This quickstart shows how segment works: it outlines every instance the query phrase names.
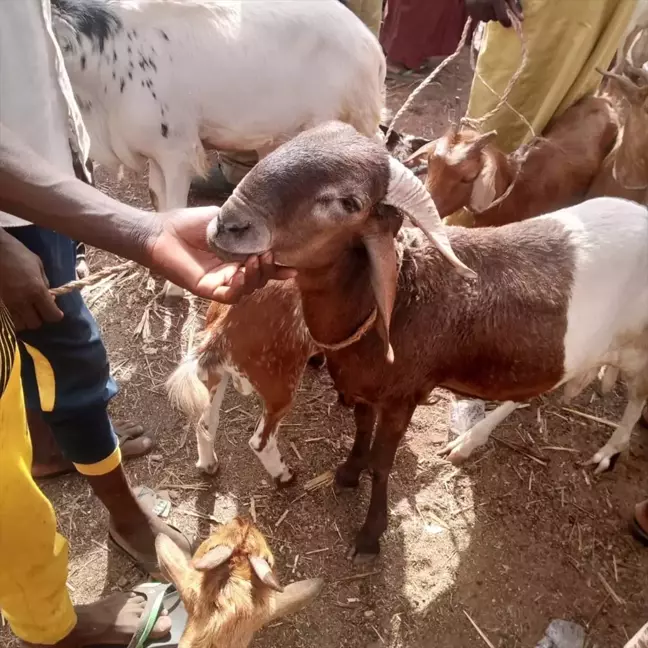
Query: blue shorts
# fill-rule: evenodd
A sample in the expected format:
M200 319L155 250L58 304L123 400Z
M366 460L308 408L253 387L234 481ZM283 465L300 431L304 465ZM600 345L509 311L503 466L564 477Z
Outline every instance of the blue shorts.
M57 297L57 304L64 314L62 321L52 324L46 323L36 330L24 330L18 334L21 352L23 385L28 409L42 411L43 418L49 425L64 456L75 464L80 473L93 475L104 474L114 469L120 462L118 441L107 412L107 405L119 389L110 374L106 350L101 339L97 324L78 291ZM35 226L11 227L6 230L40 258L51 287L57 287L76 279L76 243L63 235Z

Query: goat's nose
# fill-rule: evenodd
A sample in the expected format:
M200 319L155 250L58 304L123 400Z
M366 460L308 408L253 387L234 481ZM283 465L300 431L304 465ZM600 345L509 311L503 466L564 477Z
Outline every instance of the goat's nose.
M232 221L225 223L220 223L218 228L225 232L237 235L239 235L250 229L250 223L241 221Z

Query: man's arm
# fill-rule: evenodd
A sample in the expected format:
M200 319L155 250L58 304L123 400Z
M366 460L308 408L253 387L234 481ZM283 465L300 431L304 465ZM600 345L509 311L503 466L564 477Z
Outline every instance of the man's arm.
M110 251L133 260L144 263L144 251L147 238L161 229L161 223L155 214L134 208L114 200L89 185L61 172L41 158L22 142L11 130L0 124L0 209L40 226L58 231L70 237Z
M221 262L207 247L206 227L217 214L217 208L207 207L179 210L165 214L143 211L118 202L72 176L65 175L43 160L20 140L12 131L0 124L0 210L13 214L40 226L58 231L76 240L82 241L136 261L161 274L174 283L202 297L226 303L234 303L243 296L261 287L270 279L286 279L295 276L294 270L275 266L271 253L249 258L244 265Z

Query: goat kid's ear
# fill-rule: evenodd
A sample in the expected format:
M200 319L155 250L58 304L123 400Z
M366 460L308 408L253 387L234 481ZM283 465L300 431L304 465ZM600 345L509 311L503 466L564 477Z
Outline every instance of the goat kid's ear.
M283 592L284 588L280 584L268 562L264 559L258 556L249 556L249 560L253 570L259 579L268 587L278 592Z
M374 221L372 229L363 236L363 241L370 260L370 270L371 282L378 312L378 332L384 343L387 362L391 364L394 360L394 353L390 342L389 331L392 312L396 295L398 275L398 266L394 236L387 228L380 228Z
M436 147L436 140L428 142L419 148L413 153L405 159L404 164L407 164L411 162L419 159L424 156L428 155L434 151Z
M210 550L198 559L193 560L193 567L197 570L203 572L215 569L226 563L231 558L233 551L232 547L225 545L218 545Z
M184 553L168 536L160 534L156 538L155 544L159 567L165 577L176 586L181 595L188 587L191 571L188 557Z
M482 135L467 147L464 156L466 158L474 154L482 151L485 147L487 145L495 139L497 135L497 130L492 130Z
M300 581L288 585L283 592L275 595L271 602L271 611L268 616L263 621L263 625L270 623L288 615L297 612L306 606L318 596L323 587L324 582L321 578Z
M496 163L490 157L486 156L481 170L473 183L469 207L475 212L482 212L489 208L495 199L496 189L495 182L495 178L497 170Z

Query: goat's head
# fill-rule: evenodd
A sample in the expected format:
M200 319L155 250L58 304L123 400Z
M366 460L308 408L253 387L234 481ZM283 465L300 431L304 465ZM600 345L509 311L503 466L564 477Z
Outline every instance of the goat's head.
M402 162L411 157L417 151L430 142L430 140L425 138L412 135L392 130L385 143L387 149L393 157ZM380 124L380 129L383 135L386 135L388 131L388 126Z
M496 135L495 130L482 135L476 130L465 128L460 130L454 124L442 137L427 144L413 154L407 161L414 160L427 154L428 166L426 187L435 201L443 218L463 207L468 207L477 212L485 210L496 197L495 175L499 165L506 165L506 158L492 143Z
M627 76L608 72L602 74L614 81L619 92L626 99L628 107L622 127L621 140L617 148L613 168L613 177L621 186L627 189L645 189L648 185L648 74L640 68L629 69L625 67ZM629 78L630 74L644 82L637 83Z
M180 648L223 648L248 646L254 632L264 625L276 619L299 610L315 598L323 586L321 578L294 583L284 588L280 586L273 571L274 558L262 534L249 522L238 518L222 526L200 545L191 561L167 536L159 535L155 542L161 570L176 587L188 614L188 621L180 643Z
M371 272L371 281L380 317L378 330L384 341L388 359L392 358L388 330L396 293L397 273L397 256L394 238L402 223L403 213L424 230L432 242L456 268L469 275L474 274L454 255L433 201L421 182L401 163L391 157L379 142L362 136L350 126L334 121L302 133L267 156L248 174L223 206L208 230L208 241L219 256L235 259L272 250L278 263L306 271L333 266L347 249L364 247Z

